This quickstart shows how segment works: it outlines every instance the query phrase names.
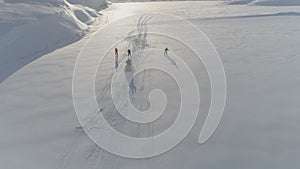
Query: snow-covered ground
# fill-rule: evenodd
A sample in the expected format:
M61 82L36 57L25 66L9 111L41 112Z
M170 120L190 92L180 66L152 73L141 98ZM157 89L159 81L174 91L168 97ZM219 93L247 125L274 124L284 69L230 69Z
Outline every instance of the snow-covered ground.
M208 77L204 67L195 62L193 54L179 43L175 43L167 38L150 35L129 39L120 44L121 56L125 55L125 50L128 45L137 50L141 47L155 47L162 48L167 44L171 51L186 60L191 68L199 72L196 77L200 85L201 100L202 104L200 114L193 129L186 139L175 148L164 154L153 158L136 160L119 157L105 151L91 141L83 131L78 122L72 101L72 78L75 62L80 50L93 33L70 45L43 56L27 65L0 83L0 168L6 169L10 168L21 169L26 168L61 169L66 168L74 169L93 168L106 169L110 168L129 169L155 169L159 168L172 169L197 169L201 168L218 169L247 168L252 169L279 168L297 168L300 164L298 158L300 151L298 147L300 140L299 108L300 62L299 56L300 32L300 6L278 6L274 4L270 6L258 6L249 1L249 5L227 5L223 2L166 2L144 3L118 3L103 11L103 15L111 22L125 16L143 12L161 12L180 16L190 21L200 28L211 39L222 59L227 77L228 93L224 115L220 125L213 137L205 144L199 145L197 141L210 101ZM176 105L169 105L164 116L153 125L139 126L125 121L113 108L105 98L108 91L109 77L114 71L113 51L110 51L99 68L96 80L96 92L99 104L105 103L104 112L107 119L118 130L137 137L143 137L159 133L171 124L177 114L172 111L177 109ZM149 106L144 97L148 95L151 89L158 87L164 90L170 98L178 99L178 94L173 79L160 72L154 71L145 71L137 76L135 83L137 91L133 99L133 104L140 109L145 109ZM142 33L146 35L145 25L152 24L151 19L141 18L144 22ZM107 41L107 36L103 37L96 36L93 41L102 43ZM96 43L88 48L107 51ZM140 29L139 25L125 25L133 31ZM113 32L118 32L117 28L112 30L109 38L116 39ZM27 9L30 11L35 6L30 4ZM170 62L174 66L173 58L167 58ZM1 64L3 47L1 40ZM91 54L90 58L97 57ZM130 35L129 31L124 37ZM7 39L5 44L10 44ZM22 42L21 46L28 43ZM9 36L15 37L15 33Z
M74 4L70 4L68 1L62 0L7 0L3 1L0 1L0 45L0 82L19 69L43 55L56 49L67 45L82 38L86 33L93 29L94 26L98 21L101 14L96 11L106 6L106 1L98 1L90 0L91 1L69 0ZM91 6L93 1L95 9L89 8L86 6Z
M244 4L251 5L255 5L272 6L299 6L300 4L300 0L227 0L227 3L231 5L246 5Z

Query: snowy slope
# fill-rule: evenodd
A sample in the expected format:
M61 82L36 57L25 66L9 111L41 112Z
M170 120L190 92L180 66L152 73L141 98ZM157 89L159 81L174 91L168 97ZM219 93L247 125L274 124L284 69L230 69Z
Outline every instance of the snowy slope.
M79 39L89 31L90 25L96 21L99 16L100 16L96 10L80 5L71 4L64 0L29 0L25 1L15 0L7 0L3 1L0 1L0 76L0 82L16 71L20 68L41 56L60 47L67 45ZM106 1L97 1L105 5Z
M111 1L105 0L66 0L69 2L73 4L78 4L92 8L98 10L102 9L108 6L106 5L111 3L109 2Z
M154 158L136 160L120 157L107 152L91 141L83 131L77 120L72 98L72 77L76 60L80 50L89 38L86 37L77 42L48 54L25 66L0 84L0 169L22 169L26 168L35 169L144 169L197 169L201 168L218 169L230 169L234 168L251 169L268 169L297 168L299 164L300 123L299 108L300 61L299 57L300 27L299 7L293 7L237 6L213 2L159 2L155 3L133 3L115 4L104 11L110 21L132 14L144 12L163 12L180 16L188 19L205 32L212 41L219 53L224 65L227 77L228 89L227 103L223 119L217 131L206 144L199 145L197 141L210 101L209 88L210 87L204 67L200 66L186 46L164 37L147 34L147 24L164 25L159 22L153 23L144 16L139 24L137 20L131 20L137 24L119 23L120 28L131 29L127 34L121 36L126 37L137 31L142 31L142 36L134 36L119 44L120 52L120 57L124 62L127 46L134 49L154 47L161 49L167 46L175 53L188 62L190 67L194 69L200 86L201 100L201 112L193 129L186 139L173 150ZM127 121L114 109L108 98L110 79L111 74L115 71L113 51L109 50L98 71L95 89L98 103L102 106L107 120L118 130L128 135L139 137L144 137L156 134L167 128L174 120L178 104L169 105L165 115L153 125L137 125ZM146 71L136 76L135 83L137 91L133 98L133 104L138 108L144 110L148 108L148 93L154 88L160 88L166 92L171 99L178 100L177 86L173 79L161 72ZM112 33L105 36L97 36L89 47L87 61L93 61L107 50L100 45L120 37ZM158 55L163 63L176 68L176 61L172 56L168 58L162 55ZM146 62L152 56L147 53L135 55L138 62ZM111 31L118 33L119 27L114 27ZM83 73L82 78L90 75ZM179 24L174 28L183 26ZM189 35L192 40L194 35Z

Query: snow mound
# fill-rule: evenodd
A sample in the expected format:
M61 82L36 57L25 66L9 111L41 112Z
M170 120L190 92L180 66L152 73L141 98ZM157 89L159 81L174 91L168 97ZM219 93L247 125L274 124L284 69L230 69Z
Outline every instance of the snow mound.
M89 31L91 24L95 22L100 16L96 10L83 5L85 3L75 4L71 4L65 0L0 0L0 82L1 82L16 71L36 59L45 54L78 40ZM98 5L102 4L106 4L106 0L94 0ZM81 0L83 2L92 2L92 0L87 1Z
M300 6L300 0L230 0L226 2L226 3L230 5L245 5L245 4L249 5L253 5L268 6Z

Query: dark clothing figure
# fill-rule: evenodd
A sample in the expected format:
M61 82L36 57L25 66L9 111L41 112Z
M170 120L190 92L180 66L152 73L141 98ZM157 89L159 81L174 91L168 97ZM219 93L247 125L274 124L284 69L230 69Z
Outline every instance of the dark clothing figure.
M118 55L118 48L115 48L115 55L119 56Z
M164 55L167 55L169 50L168 48L165 48Z
M129 48L127 51L128 55L128 57L131 56L131 50Z
M118 60L118 48L115 48L115 68L118 68L119 63Z

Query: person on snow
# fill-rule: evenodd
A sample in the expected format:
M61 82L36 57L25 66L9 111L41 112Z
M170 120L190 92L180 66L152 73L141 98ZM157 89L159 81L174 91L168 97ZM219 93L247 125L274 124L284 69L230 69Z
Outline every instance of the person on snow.
M118 48L115 48L115 56L118 56Z
M118 60L118 48L115 48L115 68L118 68L119 63Z
M128 60L126 62L125 71L128 72L132 70L132 63L130 58L131 54L131 50L129 48L127 51L128 56Z
M167 55L169 50L168 48L165 48L164 53L164 55Z
M131 50L129 48L127 51L128 55L128 57L131 56Z

